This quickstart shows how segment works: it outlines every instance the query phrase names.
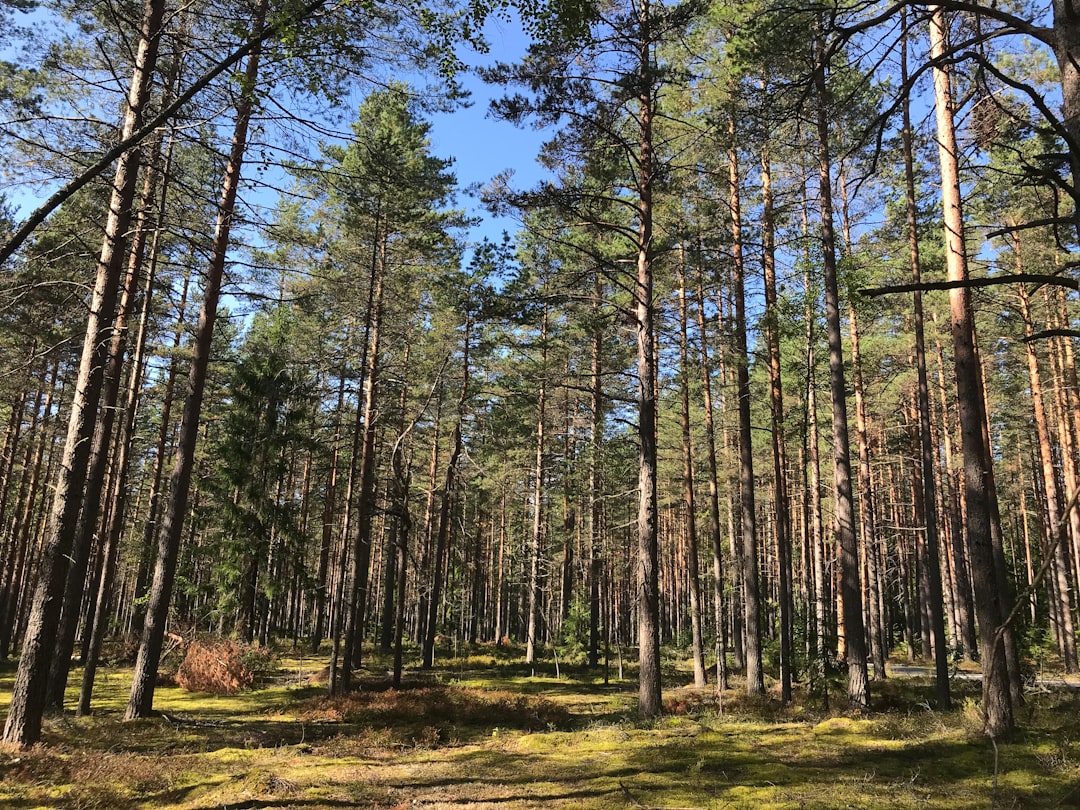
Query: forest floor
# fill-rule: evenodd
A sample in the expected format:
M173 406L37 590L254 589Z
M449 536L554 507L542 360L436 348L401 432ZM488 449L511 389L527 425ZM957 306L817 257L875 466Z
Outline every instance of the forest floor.
M576 669L523 666L520 650L481 646L426 673L408 672L403 690L390 690L385 667L365 670L361 690L332 700L312 677L326 660L280 657L274 679L258 688L222 696L187 692L171 685L157 688L155 719L122 722L131 670L112 667L99 672L93 717L66 715L47 718L43 743L27 751L0 750L0 808L171 808L189 810L389 808L575 808L1035 808L1080 807L1080 693L1073 689L1039 689L1031 693L1012 737L994 743L979 733L977 682L954 680L954 710L933 710L933 685L927 678L905 677L872 684L874 710L858 715L845 714L839 680L831 684L833 710L825 710L822 695L797 691L796 700L785 708L774 691L759 701L746 699L737 682L718 699L714 687L695 691L684 661L667 660L664 717L648 723L635 718L637 688L628 667L625 680L611 680ZM13 664L0 666L0 712L5 711L14 676Z

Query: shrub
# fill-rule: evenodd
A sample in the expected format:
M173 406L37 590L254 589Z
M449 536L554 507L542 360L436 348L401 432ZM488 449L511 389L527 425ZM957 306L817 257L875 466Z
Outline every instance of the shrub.
M175 677L176 684L185 690L222 694L230 694L253 685L258 674L266 669L272 659L266 648L244 645L230 639L205 639L191 642Z

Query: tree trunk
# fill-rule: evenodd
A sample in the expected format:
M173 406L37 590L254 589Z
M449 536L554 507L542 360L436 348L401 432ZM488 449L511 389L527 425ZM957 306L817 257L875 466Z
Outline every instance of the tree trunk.
M121 155L114 178L105 233L98 263L60 472L55 486L47 533L42 550L39 577L2 741L22 746L30 746L39 740L48 676L71 552L81 500L78 488L84 479L97 417L109 343L107 334L119 290L124 250L124 237L129 227L137 180L139 156L135 149ZM164 5L160 0L146 0L121 138L126 138L140 126L150 94L157 56Z
M819 35L816 47L815 84L816 96L820 202L822 227L822 246L832 409L832 430L836 500L836 531L841 560L841 583L846 658L848 666L848 701L851 708L864 709L869 707L866 646L859 573L858 547L855 532L847 416L846 390L844 374L831 188L831 165L827 111L826 65L824 61L824 44Z
M532 520L528 552L529 566L527 605L526 664L533 665L536 661L536 642L538 630L540 594L540 558L543 546L544 510L543 505L545 486L545 437L547 378L547 340L548 310L545 302L541 318L540 331L541 355L540 377L537 396L536 439L533 473ZM542 296L546 296L546 285L541 291Z
M177 562L181 534L188 503L201 411L221 287L250 119L254 107L260 48L255 48L247 59L244 90L237 103L237 112L231 149L225 172L204 292L204 299L196 332L178 443L169 484L169 493L157 539L158 552L125 719L149 716L152 711L153 698ZM267 11L267 0L261 0L254 10L251 31L257 37L263 28Z
M917 377L917 402L919 426L922 494L924 504L925 532L932 603L941 603L941 589L939 519L937 508L936 453L931 426L930 400L926 358L922 293L917 289L913 295L914 343ZM913 284L921 283L921 267L913 154L914 150L909 102L906 98L903 107L903 127L902 131L905 171L905 195L910 264ZM941 610L932 604L933 631L935 636L935 687L938 710L947 710L952 706L949 682L949 660ZM902 81L907 82L907 39L905 38L901 51ZM906 30L906 12L903 25Z
M594 669L599 666L600 630L602 620L601 583L603 575L603 485L601 476L603 459L603 427L604 423L602 370L603 334L600 318L596 316L592 334L590 411L591 415L589 477L590 538L590 563L589 592L590 609L589 630L589 668ZM603 295L601 274L597 271L594 275L594 292L591 310L594 317L599 314Z
M1050 433L1044 400L1040 369L1034 343L1030 338L1034 334L1028 292L1022 283L1017 288L1019 307L1027 340L1024 344L1030 383L1030 388L1047 517L1048 539L1052 544L1054 587L1057 596L1059 621L1054 629L1059 639L1065 673L1071 674L1077 671L1077 655L1069 578L1070 566L1064 542L1058 542L1057 529L1063 517ZM1019 261L1019 234L1014 231L1014 250Z
M346 690L350 688L350 670L360 667L363 631L365 623L371 561L373 516L376 508L376 482L375 478L378 393L379 377L381 369L381 336L384 305L383 294L386 258L386 236L379 233L378 216L376 226L376 253L373 257L370 282L369 308L365 350L366 368L364 379L362 414L363 424L359 477L360 488L357 512L357 533L352 558L350 597L346 601L346 617L343 686Z
M998 631L1004 618L998 586L990 526L990 508L986 464L988 456L983 440L985 410L974 343L969 290L960 286L949 293L961 431L967 518L965 527L974 583L976 609L978 616L983 678L982 692L986 734L995 738L1011 729L1014 723L1003 637ZM949 281L965 281L968 276L950 78L947 68L936 66L933 70L936 115L942 180L942 201L945 223L947 275ZM939 60L945 52L945 17L942 7L934 7L930 25L931 57Z
M740 483L741 537L739 556L743 601L746 690L749 695L764 695L764 679L762 665L762 622L759 590L757 524L750 404L749 365L742 239L738 161L735 145L735 121L729 117L729 194L732 237L732 295L734 302L734 339L738 412L739 478Z
M715 648L718 692L727 688L727 638L723 607L724 599L723 557L719 502L719 479L711 382L712 371L709 354L705 314L705 300L703 288L699 278L697 290L699 347L703 393L704 418L706 433L706 450L709 468L709 528L710 544L713 552L714 618L716 629Z
M445 560L449 550L452 528L451 524L452 508L457 482L457 467L463 448L462 428L469 396L470 376L470 356L473 321L473 313L470 308L465 314L465 325L463 349L463 376L456 409L456 419L451 437L451 454L447 464L441 497L432 563L432 583L427 605L427 614L422 645L422 668L427 669L433 668L440 605L443 594ZM436 457L433 449L433 462Z
M639 714L647 719L661 714L657 508L657 403L656 394L657 374L655 350L655 307L653 283L653 184L656 161L653 140L653 119L655 103L652 47L653 42L650 0L642 0L639 7L638 31L637 96L639 143L637 189L637 274L634 288L637 364L639 460L637 534L637 592L639 663Z
M792 700L792 671L794 666L793 627L794 604L792 584L792 527L784 430L784 413L780 347L778 300L776 278L775 231L770 159L768 149L764 148L761 155L762 209L762 240L766 311L765 320L770 396L771 431L779 579L778 605L779 609L781 700L786 703Z
M700 688L706 685L702 624L702 603L700 589L698 542L694 485L694 469L690 425L689 375L691 370L689 358L687 291L685 281L685 271L680 267L679 275L680 291L680 318L681 422L682 434L684 521L687 543L687 572L691 618L692 651L695 686Z
M161 232L160 224L165 201L165 188L161 187L157 223L150 251L150 262L145 277L137 334L130 364L130 371L123 413L124 418L118 436L118 451L113 463L114 468L109 519L105 526L105 541L102 553L103 564L97 590L91 626L84 631L89 638L83 663L83 674L78 711L80 715L89 714L98 658L108 625L108 606L111 598L119 548L125 520L128 491L129 458L134 438L134 426L144 378L146 346L158 257L158 243ZM156 159L147 178L147 189L155 188L157 184ZM141 251L132 250L131 262L141 261ZM147 205L152 204L152 196L146 194ZM144 231L148 223L140 222L140 228ZM143 207L143 218L149 220Z

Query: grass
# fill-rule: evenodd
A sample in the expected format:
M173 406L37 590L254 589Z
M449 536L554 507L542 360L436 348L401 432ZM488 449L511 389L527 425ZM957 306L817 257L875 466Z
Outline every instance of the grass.
M411 673L406 689L389 689L383 665L365 672L360 691L334 700L308 678L321 661L283 660L275 683L227 696L189 693L175 687L158 687L155 703L159 717L130 723L121 721L131 671L108 668L100 674L93 717L55 716L46 720L43 744L27 751L0 750L0 808L172 808L190 810L378 808L770 808L1025 808L1080 807L1080 741L1075 742L1080 695L1049 691L1031 695L1015 735L994 745L978 733L977 684L955 683L956 709L943 713L930 708L933 690L929 680L899 679L873 685L875 710L856 717L822 710L818 699L801 693L786 707L773 696L752 701L733 688L718 701L714 691L688 688L681 663L665 672L665 717L646 722L635 719L636 683L605 683L593 674L562 666L561 678L520 665L520 652L478 648L426 674ZM14 671L9 663L0 670L0 710L7 703Z

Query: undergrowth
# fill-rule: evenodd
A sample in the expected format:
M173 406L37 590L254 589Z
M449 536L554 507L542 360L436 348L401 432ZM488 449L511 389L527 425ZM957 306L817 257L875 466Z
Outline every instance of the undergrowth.
M300 673L325 665L325 659L281 660L275 683L220 696L160 686L154 702L163 713L155 719L126 723L121 720L130 672L109 669L94 717L55 716L46 721L45 745L28 750L0 750L0 806L16 808L171 808L178 810L369 807L538 808L832 808L836 807L1027 808L1080 806L1080 735L1074 730L1080 697L1067 689L1030 693L1015 735L994 745L978 731L976 682L955 681L953 709L938 710L929 678L906 678L872 683L873 710L853 715L844 712L838 685L830 685L830 704L800 684L790 705L781 704L774 684L764 697L747 697L737 680L724 693L687 686L685 663L677 661L665 670L664 717L644 722L635 716L636 683L611 681L577 668L550 671L523 667L512 649L478 647L393 690L385 683L385 663L375 657L351 694L329 697ZM8 696L12 671L0 668L0 703Z

